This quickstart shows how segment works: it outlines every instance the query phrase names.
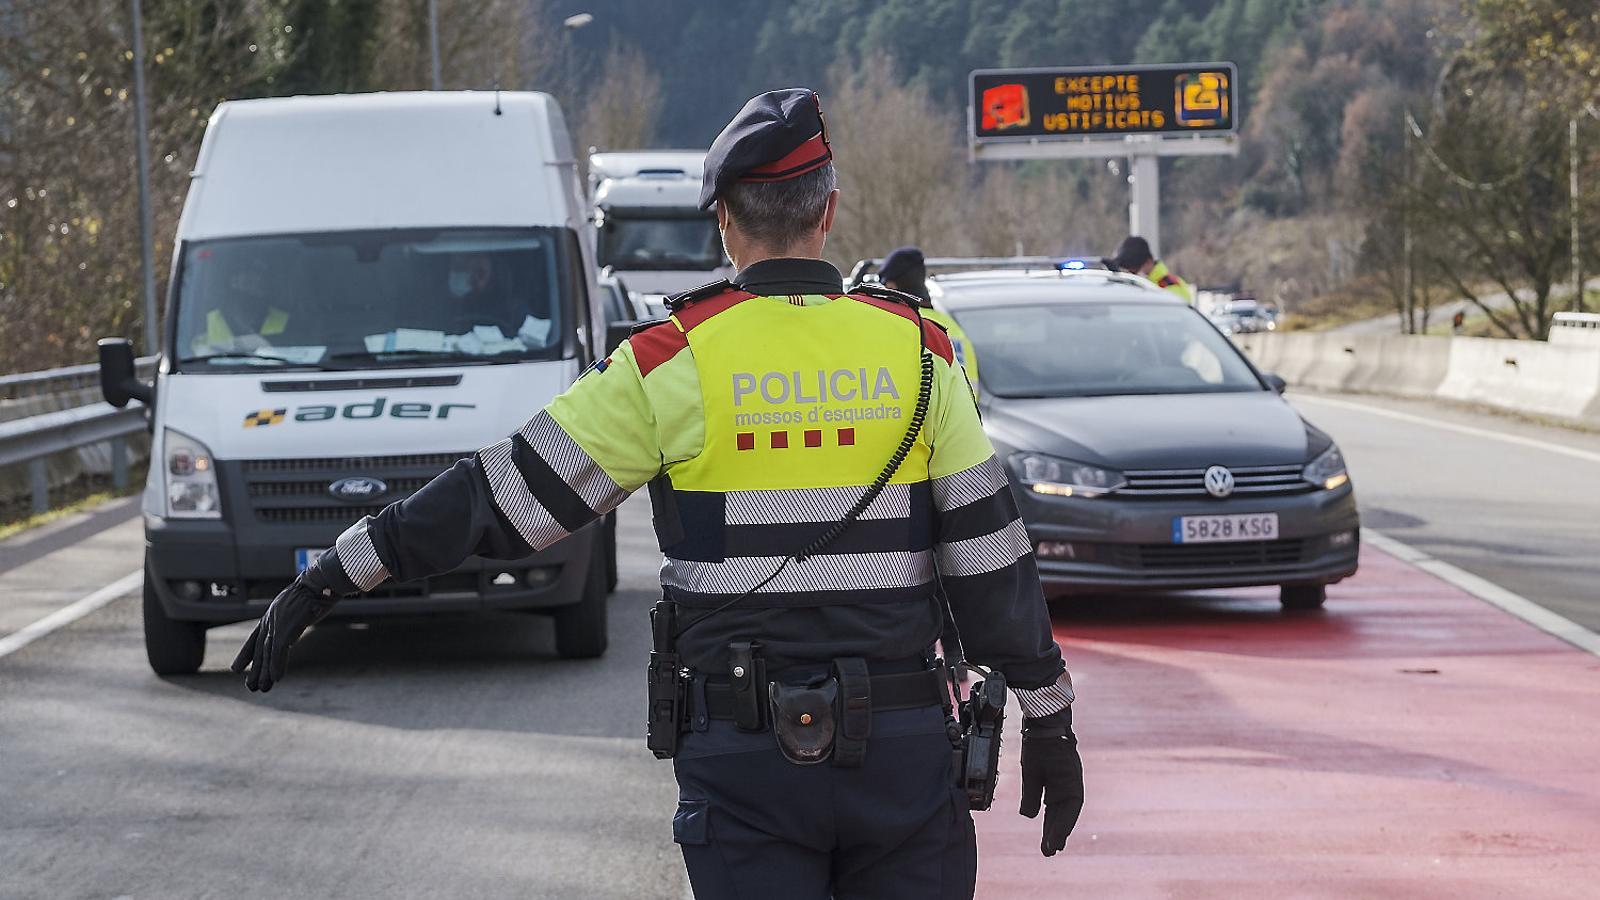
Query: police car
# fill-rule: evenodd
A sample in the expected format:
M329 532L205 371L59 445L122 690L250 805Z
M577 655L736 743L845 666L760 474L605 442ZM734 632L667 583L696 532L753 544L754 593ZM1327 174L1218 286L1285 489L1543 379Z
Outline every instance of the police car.
M1144 279L1078 260L1052 266L1026 260L1014 267L940 273L928 280L933 303L957 319L978 357L984 424L1012 479L1047 591L1053 594L1149 589L1165 590L1278 585L1285 609L1322 607L1327 585L1352 575L1357 569L1359 517L1351 480L1335 441L1300 416L1282 397L1283 380L1259 370L1199 312Z

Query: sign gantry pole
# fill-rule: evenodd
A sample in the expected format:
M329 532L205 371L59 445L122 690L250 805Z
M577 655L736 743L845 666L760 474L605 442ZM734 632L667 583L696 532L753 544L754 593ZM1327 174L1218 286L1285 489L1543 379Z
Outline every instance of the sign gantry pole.
M1129 232L1144 237L1160 257L1159 186L1159 157L1189 155L1234 155L1238 152L1237 125L1236 66L1227 62L1162 66L1078 67L981 70L971 72L968 114L969 156L973 161L1128 157L1130 164Z

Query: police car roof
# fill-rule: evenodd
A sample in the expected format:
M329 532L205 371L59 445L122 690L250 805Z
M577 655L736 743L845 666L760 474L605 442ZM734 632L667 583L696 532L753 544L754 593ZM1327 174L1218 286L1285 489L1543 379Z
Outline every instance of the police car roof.
M982 307L1020 306L1065 302L1128 303L1187 306L1182 299L1139 276L1099 269L1052 271L981 270L937 275L928 280L930 291L942 306L953 311Z

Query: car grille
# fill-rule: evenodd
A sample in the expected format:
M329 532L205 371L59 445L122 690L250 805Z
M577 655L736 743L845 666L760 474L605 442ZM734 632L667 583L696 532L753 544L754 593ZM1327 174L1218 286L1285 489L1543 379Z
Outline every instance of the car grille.
M1210 496L1204 485L1205 468L1191 469L1140 470L1124 472L1128 484L1117 492L1117 496L1137 498L1159 498L1189 496ZM1261 466L1230 468L1235 480L1233 495L1273 496L1308 492L1314 488L1302 478L1301 466Z
M375 515L387 504L407 497L470 452L386 456L258 460L245 461L242 466L245 496L257 521L268 524L330 524L349 523L367 515ZM330 495L329 486L334 482L354 475L380 479L388 488L382 496L360 498L360 503L343 502Z
M1283 540L1196 544L1159 544L1113 545L1113 563L1127 568L1168 569L1215 568L1288 565L1302 562L1306 542L1300 538Z

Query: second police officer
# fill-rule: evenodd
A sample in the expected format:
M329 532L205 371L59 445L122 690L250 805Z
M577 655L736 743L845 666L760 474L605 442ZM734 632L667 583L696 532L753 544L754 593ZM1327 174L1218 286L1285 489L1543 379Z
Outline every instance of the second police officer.
M942 579L971 660L1004 674L1024 712L1022 814L1044 816L1041 850L1047 857L1062 849L1082 807L1082 770L1071 725L1072 686L1052 634L1029 541L946 335L890 294L845 294L839 271L819 258L837 206L836 174L817 96L807 89L786 89L753 97L713 142L705 166L702 206L715 210L736 278L673 298L671 319L639 331L518 431L447 470L409 498L355 524L270 605L234 664L252 690L267 690L284 677L289 646L342 596L448 571L473 554L510 560L552 544L608 512L635 490L650 485L666 597L677 609L676 652L692 675L674 761L681 796L673 827L697 898L971 898L977 849L965 793L958 789L940 687L929 657L942 625L934 584Z

